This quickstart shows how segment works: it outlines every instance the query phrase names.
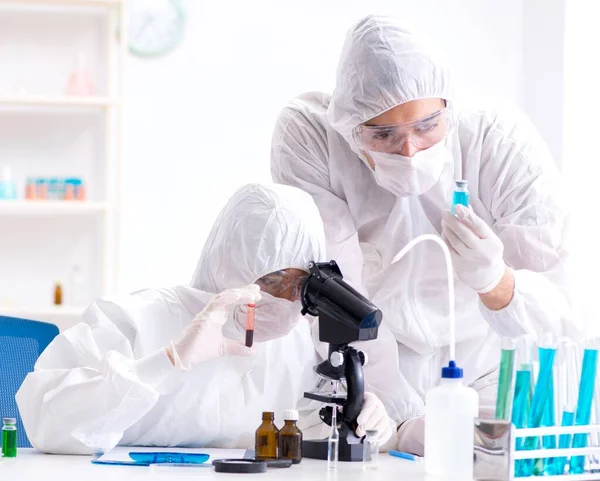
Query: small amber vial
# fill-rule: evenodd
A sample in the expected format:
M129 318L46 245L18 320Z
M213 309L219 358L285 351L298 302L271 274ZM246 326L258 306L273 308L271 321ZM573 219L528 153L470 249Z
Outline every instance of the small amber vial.
M297 464L301 462L302 458L302 440L303 436L301 431L296 424L298 420L298 410L286 410L284 413L284 419L285 423L279 434L279 457L292 460L293 464Z
M63 296L62 287L61 285L58 281L55 286L54 293L54 305L62 305L63 301Z
M255 459L266 460L277 459L278 451L278 439L279 431L274 423L274 412L262 412L262 423L256 431L255 440Z

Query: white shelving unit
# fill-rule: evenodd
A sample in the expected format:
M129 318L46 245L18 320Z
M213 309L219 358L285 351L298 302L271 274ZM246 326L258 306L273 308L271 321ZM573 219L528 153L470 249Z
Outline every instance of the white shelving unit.
M0 314L56 323L62 331L79 321L84 308L96 298L114 291L116 287L118 261L119 219L122 183L122 111L123 67L126 50L124 5L122 0L0 0L0 65L5 65L0 76L0 168L6 165L10 167L18 187L19 200L0 200ZM24 184L27 177L82 177L86 187L86 201L24 200ZM69 96L66 87L77 57L84 57L95 91L89 96ZM53 306L55 282L62 284L64 305Z
M75 201L42 201L28 200L26 201L0 201L0 218L4 216L32 216L36 217L43 216L53 217L66 216L99 215L106 212L111 209L107 203L89 201L85 202Z
M0 107L6 110L11 107L27 107L35 109L37 107L66 107L93 108L107 109L114 106L118 106L118 101L103 97L74 97L58 96L54 97L48 96L15 96L9 97L0 97Z

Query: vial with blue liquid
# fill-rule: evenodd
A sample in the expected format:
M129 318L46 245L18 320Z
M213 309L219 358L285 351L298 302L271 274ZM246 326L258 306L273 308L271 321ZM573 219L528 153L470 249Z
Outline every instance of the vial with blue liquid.
M452 206L451 210L453 215L455 213L455 205L462 205L468 208L469 202L468 182L465 180L455 180L455 189L453 193Z

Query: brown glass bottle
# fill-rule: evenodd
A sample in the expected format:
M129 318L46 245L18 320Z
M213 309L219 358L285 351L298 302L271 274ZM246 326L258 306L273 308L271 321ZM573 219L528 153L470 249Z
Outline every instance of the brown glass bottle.
M54 304L57 305L62 305L63 300L63 296L62 287L61 285L58 281L55 286L54 293Z
M279 457L282 458L291 459L294 465L300 463L302 459L302 440L303 436L301 430L297 427L296 423L298 419L298 411L294 410L286 410L284 413L284 419L285 423L279 434Z
M262 412L262 423L256 431L255 440L255 458L263 460L277 459L278 449L278 437L279 431L273 422L274 418L274 412Z

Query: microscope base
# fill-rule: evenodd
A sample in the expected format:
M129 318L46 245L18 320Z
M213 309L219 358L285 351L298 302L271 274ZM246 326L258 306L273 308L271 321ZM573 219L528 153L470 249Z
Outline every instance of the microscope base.
M350 443L342 437L339 442L339 447L338 460L346 462L359 462L363 460L363 444L359 443ZM323 439L319 440L315 440L303 441L303 457L313 459L327 460L328 450L328 439Z

